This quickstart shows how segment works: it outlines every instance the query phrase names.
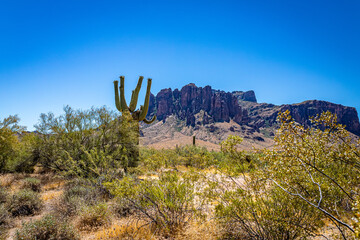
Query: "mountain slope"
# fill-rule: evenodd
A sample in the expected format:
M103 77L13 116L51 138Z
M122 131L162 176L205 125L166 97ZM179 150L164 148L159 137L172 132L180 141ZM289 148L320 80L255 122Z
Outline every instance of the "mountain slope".
M228 135L233 134L238 135L244 138L244 142L243 147L248 149L252 146L259 147L270 147L274 144L272 138L274 135L277 125L276 119L279 112L289 110L291 114L297 122L307 125L309 117L320 114L324 111L329 111L337 115L339 123L344 124L349 131L356 135L360 136L360 127L358 115L356 109L352 107L348 107L324 101L312 100L296 104L276 105L264 103L257 103L256 97L254 91L241 92L243 91L226 92L218 90L213 90L210 86L198 87L194 84L188 84L180 90L163 89L155 96L151 94L148 117L156 114L158 121L150 126L142 125L142 144L158 147L175 147L176 144L191 143L191 136L195 135L199 139L203 141L199 143L213 149L218 149L218 143L226 139Z

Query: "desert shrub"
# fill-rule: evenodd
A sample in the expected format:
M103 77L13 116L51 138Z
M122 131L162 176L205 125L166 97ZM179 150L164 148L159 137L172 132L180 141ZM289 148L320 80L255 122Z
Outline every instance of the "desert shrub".
M9 171L9 166L13 162L18 158L17 152L19 148L20 144L17 134L22 132L25 128L18 125L20 119L16 116L10 116L0 121L0 172L4 172Z
M138 164L133 162L134 148L138 147L137 141L134 137L134 132L129 130L129 120L125 115L120 117L112 111L107 110L105 107L99 108L93 108L87 111L75 110L68 106L65 106L63 115L56 117L52 113L46 114L41 114L39 123L35 127L39 133L40 139L35 152L37 155L33 158L38 158L40 163L45 167L56 171L68 176L99 179L97 178L103 178L109 181L122 175L121 170L136 166Z
M152 171L156 171L164 167L175 167L176 164L172 164L170 165L169 157L170 153L170 151L166 149L161 150L157 150L155 149L142 147L141 149L140 147L140 163L139 168L144 172Z
M197 188L196 181L199 180L198 176L190 173L185 174L181 174L174 172L165 172L160 176L159 180L146 180L140 181L126 177L124 179L115 181L106 185L115 196L121 201L127 205L133 212L134 217L152 226L154 232L169 236L182 229L191 219L203 217L201 210L204 206L205 199L198 198L196 190ZM195 205L196 198L198 200Z
M37 151L40 137L33 133L23 133L20 137L20 143L19 147L17 151L17 157L9 166L10 171L15 172L20 172L31 173L34 171L34 167L37 163L39 159L38 160L38 155Z
M353 208L355 217L354 216L353 222L353 226L355 233L355 235L354 233L356 239L360 239L360 198L358 198L354 204Z
M31 190L26 189L22 190L21 190L13 195L10 199L7 205L8 209L9 212L14 216L32 215L38 212L42 208L43 204L39 196L39 194Z
M10 215L6 208L4 204L0 204L0 240L4 240L7 239L7 230L11 227L10 220Z
M112 206L111 212L112 211L116 217L126 217L131 215L134 214L134 210L126 199L123 199L120 198L116 199Z
M79 235L73 227L67 223L64 222L51 215L47 215L42 218L38 220L31 221L23 225L21 229L17 230L15 237L16 240L35 240L33 239L40 240L73 240L80 239Z
M143 226L142 227L143 223L135 220L136 221L131 221L125 224L115 224L96 232L95 237L94 235L94 240L116 240L120 239L125 240L147 240L156 239L158 238L154 238L154 235L149 226Z
M9 216L10 217L8 212L4 204L0 204L0 228L5 226L8 225L9 220Z
M230 157L235 158L243 158L244 152L239 150L238 149L238 145L240 145L243 140L241 137L234 135L229 135L228 138L220 143L221 149L222 152L229 155Z
M214 160L212 155L210 153L205 147L200 147L191 145L187 145L180 148L176 149L176 153L181 157L183 158L183 160L182 164L186 166L189 166L202 169L210 166L214 164Z
M224 186L220 184L214 189L216 193L218 203L215 209L215 214L219 222L223 228L223 238L229 239L306 239L316 235L317 231L323 224L319 215L314 215L311 207L295 197L289 195L277 188L257 179L255 182L250 182L243 186L237 184Z
M214 152L209 152L205 147L201 147L190 145L178 147L175 149L164 149L160 150L145 148L141 148L141 160L139 168L144 172L149 171L156 171L162 168L175 168L180 165L191 167L199 168L201 169L215 165L221 160L223 156L222 153Z
M8 194L7 190L3 187L0 186L0 204L6 203L6 202L8 198Z
M25 189L29 189L36 192L40 192L41 190L41 180L40 180L36 178L25 178L23 181L23 183L22 188Z
M20 119L16 116L10 116L2 121L0 121L0 172L32 172L33 168L36 163L35 159L33 157L33 153L36 144L37 138L36 134L32 133L24 133L25 127L18 125Z
M79 228L84 229L91 229L96 228L102 226L109 225L111 222L110 214L107 203L98 203L98 204L90 206L85 206L80 210L78 224Z
M85 183L76 181L76 182L71 183L66 187L62 197L56 207L57 212L62 215L67 216L71 216L76 214L85 206L95 205L99 201L103 198L96 188Z
M239 146L243 140L241 137L233 135L229 135L228 138L220 143L221 148L221 152L224 154L222 159L216 163L219 169L228 175L236 175L251 171L257 169L259 163L258 158L254 152L248 152L239 149Z
M276 147L271 150L264 151L264 161L268 163L263 176L269 179L281 189L288 194L298 198L305 203L312 207L314 210L312 214L319 214L330 219L337 226L344 239L348 231L354 234L354 230L348 220L348 216L354 217L350 207L354 201L355 196L359 194L360 158L360 152L359 143L345 130L345 126L337 123L336 116L329 112L325 112L311 119L309 126L303 126L295 122L288 111L279 114L278 120L280 121L281 125L275 137Z

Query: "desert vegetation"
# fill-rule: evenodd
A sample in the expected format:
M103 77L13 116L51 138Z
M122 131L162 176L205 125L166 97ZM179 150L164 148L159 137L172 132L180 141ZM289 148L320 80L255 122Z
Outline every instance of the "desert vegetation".
M0 239L272 239L358 239L360 233L359 220L360 154L359 141L345 129L343 125L337 123L336 116L328 112L312 117L310 125L304 126L294 121L288 112L279 113L278 119L279 125L275 139L276 145L273 149L247 151L241 150L242 139L237 136L231 136L221 143L221 152L210 151L195 144L168 149L158 150L139 146L139 121L152 122L145 119L147 108L143 107L135 112L137 95L142 82L140 78L129 108L123 97L123 78L120 87L120 97L116 92L117 106L121 115L103 107L77 111L66 105L63 115L57 116L51 113L41 115L35 132L29 133L20 125L18 116L10 116L0 121Z

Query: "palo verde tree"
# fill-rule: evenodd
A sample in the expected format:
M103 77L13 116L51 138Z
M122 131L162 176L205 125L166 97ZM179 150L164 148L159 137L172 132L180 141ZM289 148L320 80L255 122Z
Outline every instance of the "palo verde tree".
M123 119L128 119L130 123L129 127L129 131L134 131L136 135L136 144L139 145L139 123L142 121L147 124L151 124L156 119L155 115L151 120L147 120L146 116L148 112L150 96L150 92L152 79L148 77L147 89L144 104L140 106L140 109L136 110L138 99L139 92L141 88L142 82L144 77L140 75L136 88L132 92L131 101L129 107L127 104L125 98L124 87L124 83L125 77L120 75L120 87L118 87L118 80L114 81L115 99L116 107L122 114ZM136 167L139 157L139 149L137 148L133 153L131 157L133 158L132 161L129 161L129 167ZM120 96L119 93L119 88L120 90Z
M279 114L280 127L275 138L276 146L271 150L264 151L264 155L267 165L265 171L266 177L272 181L278 187L288 194L301 200L308 205L315 209L314 214L318 213L329 219L336 225L344 239L353 239L357 229L353 227L350 219L354 217L355 212L351 210L359 194L360 166L360 142L344 128L346 127L338 123L336 116L329 112L325 112L315 117L311 118L311 125L307 127L297 123L290 115L288 111Z
M13 116L10 115L9 117L3 119L3 121L0 120L0 172L7 171L9 164L15 161L18 156L18 152L20 149L20 142L17 135L21 133L26 129L23 127L18 125L20 119L17 115Z

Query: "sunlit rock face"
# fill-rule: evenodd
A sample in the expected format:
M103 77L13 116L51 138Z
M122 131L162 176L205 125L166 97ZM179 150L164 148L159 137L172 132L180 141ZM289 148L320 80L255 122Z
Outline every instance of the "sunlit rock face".
M245 92L241 91L226 92L212 89L211 86L199 87L191 83L179 89L172 90L171 88L161 90L156 96L151 95L148 116L156 114L158 120L165 121L167 117L174 115L179 119L185 121L188 126L203 125L215 122L228 122L232 120L238 124L242 125L246 125L256 130L275 126L278 113L281 111L289 110L294 119L299 123L307 125L309 117L320 114L324 111L329 111L337 115L339 123L346 125L347 130L357 135L360 135L360 127L358 114L355 108L324 101L312 100L296 104L278 105L263 103L258 103L254 91L250 90Z

